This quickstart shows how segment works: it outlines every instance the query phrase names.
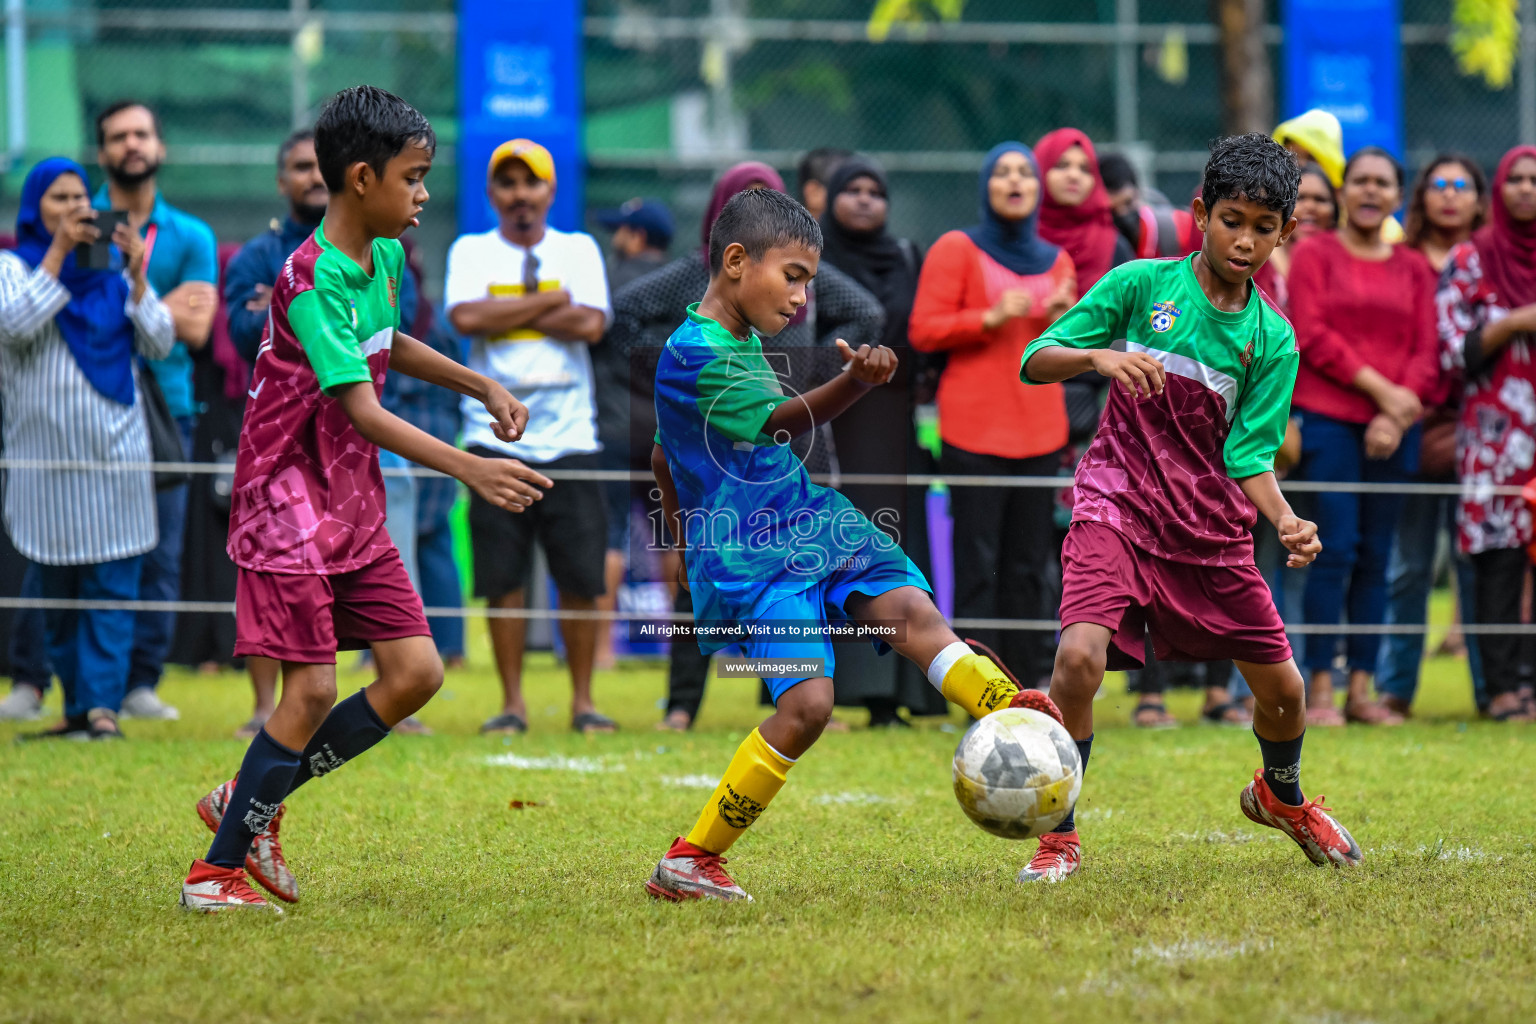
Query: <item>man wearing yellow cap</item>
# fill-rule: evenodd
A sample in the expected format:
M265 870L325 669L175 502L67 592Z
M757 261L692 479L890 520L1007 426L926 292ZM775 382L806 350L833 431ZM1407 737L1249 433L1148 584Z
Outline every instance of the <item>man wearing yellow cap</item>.
M546 220L556 187L556 168L548 149L528 139L513 139L495 148L487 167L487 194L499 222L495 230L458 237L448 254L444 304L453 327L473 340L468 364L516 394L529 408L529 423L515 450L492 433L482 409L463 406L465 447L479 455L516 457L541 471L600 469L591 347L603 337L611 312L604 262L597 242L588 234L550 229ZM562 609L591 611L603 592L607 510L599 481L559 480L524 515L514 515L472 497L470 519L476 592L495 608L524 608L535 539L543 547ZM521 686L525 620L493 617L488 626L504 694L502 710L481 728L487 732L524 732L528 724ZM615 723L595 710L591 694L591 677L599 622L562 620L561 629L573 682L572 725L579 731L613 731Z

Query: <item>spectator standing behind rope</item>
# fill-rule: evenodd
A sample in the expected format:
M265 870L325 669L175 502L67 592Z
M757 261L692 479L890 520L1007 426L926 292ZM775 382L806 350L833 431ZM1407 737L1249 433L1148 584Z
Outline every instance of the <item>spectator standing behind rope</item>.
M1450 253L1486 221L1488 197L1487 179L1475 161L1464 155L1445 152L1427 163L1418 175L1406 209L1405 244L1423 253L1437 275L1446 267ZM1455 532L1456 498L1451 495L1406 495L1388 571L1388 624L1424 625L1433 580L1441 531ZM1425 411L1417 480L1432 483L1449 483L1455 480L1455 435L1462 389L1460 366L1442 347L1440 354L1443 400ZM1416 633L1385 636L1377 672L1377 686L1386 707L1407 717L1418 686L1425 637ZM1475 619L1474 573L1470 562L1453 542L1451 548L1459 610L1465 622ZM1474 636L1465 644L1478 707L1486 706L1478 638Z
M1016 374L1025 348L1077 300L1078 288L1071 256L1037 236L1043 186L1034 155L1019 142L1004 142L989 152L979 177L980 223L966 231L949 231L935 242L923 267L909 327L910 343L922 352L948 352L949 358L938 388L939 426L943 444L939 468L944 475L1049 476L1055 473L1069 435L1061 385L1020 388ZM1046 488L957 486L949 492L954 541L955 609L956 618L1052 618L1055 608L1051 545L1041 542L1052 530L1053 493ZM971 633L991 645L1027 687L1050 676L1054 645L1048 633L982 630Z
M842 473L900 475L932 473L932 455L918 446L914 412L925 386L926 357L915 358L907 335L918 282L922 256L910 240L893 236L888 229L889 199L886 172L870 158L854 155L842 161L827 181L828 205L820 220L823 235L822 266L836 266L872 294L885 310L885 328L879 341L897 356L897 373L885 386L868 391L862 399L830 424ZM947 703L917 667L903 659L881 658L872 646L862 641L838 646L834 679L834 703L868 708L871 727L907 725L897 712L904 707L913 715L947 715ZM841 488L844 495L878 527L887 531L926 576L931 576L925 486L849 484Z
M597 213L597 221L612 232L612 253L607 264L610 294L666 264L675 226L670 210L661 202L635 197L618 208ZM612 341L611 332L592 350L598 411L598 433L603 446L603 468L651 474L648 437L632 451L630 442L631 388L629 360ZM608 513L608 533L605 563L605 594L598 602L598 609L612 613L618 606L618 595L631 564L629 543L632 509L654 485L634 480L611 480L603 483ZM595 664L598 669L612 668L615 662L613 641L616 623L605 623L600 629Z
M134 357L165 358L174 343L173 317L146 280L144 242L129 225L120 225L112 236L114 269L94 272L77 265L73 247L97 239L84 170L72 161L56 157L36 165L24 181L17 224L17 251L0 253L0 380L5 410L5 450L8 458L143 463L151 459L148 434L135 376ZM36 565L43 598L130 601L139 598L141 559L157 542L152 474L144 470L102 471L39 468L8 471L4 510L6 526L18 550ZM120 610L49 610L45 614L50 656L65 693L65 720L39 736L119 737L116 721L127 684L134 629L134 613Z
M1176 209L1163 194L1155 189L1141 187L1134 165L1123 153L1110 153L1099 161L1100 173L1106 189L1115 226L1132 246L1136 258L1181 257L1199 249L1201 236L1190 209Z
M1387 152L1370 146L1356 152L1345 168L1342 198L1346 217L1337 233L1316 235L1294 251L1290 272L1290 312L1302 357L1292 404L1301 414L1302 457L1297 476L1311 481L1345 483L1405 483L1417 468L1421 410L1435 401L1440 387L1433 271L1420 252L1383 240L1382 223L1401 201L1402 170ZM1327 544L1310 570L1303 598L1304 622L1334 626L1345 613L1353 626L1384 623L1387 568L1403 494L1336 491L1316 495L1315 518ZM1334 706L1332 672L1335 643L1311 638L1303 658L1311 674L1308 720L1314 726L1340 725L1346 720L1373 725L1401 724L1402 716L1371 699L1370 684L1378 662L1380 635L1352 634L1345 639L1349 680L1343 716Z
M96 208L127 210L130 225L145 237L145 275L173 315L178 343L165 359L149 363L180 429L183 451L191 451L197 412L192 389L191 350L200 349L208 342L217 303L217 245L208 225L167 203L157 188L157 172L166 155L157 116L143 103L125 99L111 105L97 118L98 162L109 178L92 199ZM127 696L122 703L125 717L175 719L178 711L161 701L156 692L175 628L175 612L141 611L136 614ZM173 601L179 599L183 541L189 489L185 484L156 492L159 543L143 560L140 595L144 600Z
M414 583L426 607L458 608L462 605L463 595L460 572L455 557L450 514L459 494L457 481L445 476L414 476ZM383 402L389 410L436 439L451 445L456 444L463 424L456 392L397 373L387 378ZM402 324L431 349L458 363L464 360L464 344L422 289L421 249L408 234L400 238L407 259L401 289ZM427 618L434 643L447 668L462 668L465 662L464 619L452 616Z
M801 202L813 218L820 219L825 212L829 198L828 184L838 164L852 155L851 151L834 147L822 147L809 151L800 161L797 168L797 185Z
M1536 328L1536 146L1519 146L1503 155L1492 186L1489 223L1451 252L1438 297L1440 337L1448 358L1465 373L1465 388L1458 426L1457 461L1463 489L1458 512L1460 549L1471 556L1474 568L1476 621L1481 624L1512 624L1520 622L1522 593L1529 574L1533 535L1531 507L1522 496L1489 495L1493 486L1527 486L1536 474L1536 367L1533 339ZM1497 721L1536 722L1536 707L1521 689L1520 671L1532 658L1531 636L1478 636L1490 715Z
M655 433L654 376L661 349L677 326L678 311L701 299L709 285L708 246L711 229L729 198L752 187L785 191L782 177L765 163L747 162L730 167L716 182L701 227L701 248L624 286L614 297L614 320L608 337L628 363L631 392L630 433L631 453L650 452ZM880 304L860 284L834 266L822 265L807 292L807 301L787 327L763 345L766 357L784 376L783 384L802 393L841 371L841 362L833 343L840 337L856 350L861 345L877 346L885 320ZM661 727L678 731L690 728L702 702L709 659L689 637L671 642L667 709ZM829 435L823 428L794 438L791 445L811 473L829 471ZM678 587L674 607L677 612L692 613L689 591ZM666 530L660 529L655 544L665 544ZM652 520L660 527L659 511Z
M1298 224L1284 245L1278 246L1255 279L1283 311L1289 307L1287 278L1293 253L1300 243L1320 232L1336 230L1339 218L1339 207L1336 191L1327 174L1320 165L1310 162L1302 165L1297 205L1293 215Z
M556 185L556 166L547 149L529 139L512 139L496 148L487 165L487 194L498 220L497 228L457 238L448 252L444 308L455 330L472 338L469 367L516 392L529 408L529 426L515 448L492 432L481 407L466 400L461 406L465 447L484 458L520 458L536 469L587 471L601 469L590 347L602 339L610 317L609 295L601 251L591 235L553 230L546 224ZM604 588L606 512L601 484L593 480L561 480L523 513L512 513L472 494L469 512L476 592L493 608L523 609L532 570L535 539L544 551L562 610L592 611ZM527 730L527 712L521 686L527 620L495 617L487 622L504 696L500 712L483 723L483 732L521 733ZM573 687L571 727L580 732L613 732L617 725L594 708L591 687L598 623L591 619L560 620Z

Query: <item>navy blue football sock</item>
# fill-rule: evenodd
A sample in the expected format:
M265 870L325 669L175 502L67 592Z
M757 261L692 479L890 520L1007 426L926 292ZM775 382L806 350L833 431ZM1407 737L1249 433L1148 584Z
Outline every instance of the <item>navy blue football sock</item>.
M1275 741L1266 739L1255 732L1261 751L1264 778L1274 795L1285 804L1296 806L1303 804L1305 800L1300 784L1300 761L1304 732L1291 740Z
M1080 757L1082 771L1085 775L1094 736L1090 735L1087 739L1074 741L1077 747ZM1071 833L1075 831L1075 805L1063 821L1052 831L1056 833Z
M205 860L209 863L224 868L242 868L254 838L265 830L285 798L291 780L300 767L300 754L274 741L263 728L252 741L245 755L230 800Z
M294 774L287 790L288 795L311 779L332 772L346 762L360 755L389 735L390 731L368 702L364 690L338 703L327 716L304 749L301 766Z

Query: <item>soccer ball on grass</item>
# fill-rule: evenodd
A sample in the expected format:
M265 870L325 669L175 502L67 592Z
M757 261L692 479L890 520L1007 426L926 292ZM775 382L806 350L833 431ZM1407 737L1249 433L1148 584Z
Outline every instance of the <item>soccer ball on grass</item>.
M976 721L960 740L953 761L954 792L963 810L981 829L1006 839L1023 839L1041 836L1060 824L1076 802L1081 787L1082 767L1075 742L1061 724L1042 712L1026 708L1004 708Z

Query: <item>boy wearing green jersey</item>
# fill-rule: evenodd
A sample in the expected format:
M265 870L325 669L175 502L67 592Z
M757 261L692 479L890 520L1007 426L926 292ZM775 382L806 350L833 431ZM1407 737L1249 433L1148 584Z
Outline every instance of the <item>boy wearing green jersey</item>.
M1316 864L1352 865L1361 862L1360 848L1320 803L1305 800L1300 785L1300 757L1305 721L1305 689L1268 587L1254 560L1251 530L1260 511L1277 530L1292 568L1310 563L1321 549L1314 524L1297 518L1277 486L1272 460L1284 437L1299 357L1289 322L1250 279L1291 231L1300 173L1289 154L1265 135L1249 134L1216 141L1193 212L1204 236L1201 250L1186 259L1133 261L1114 269L1023 352L1020 378L1027 384L1061 381L1091 369L1114 380L1099 430L1076 473L1074 516L1063 551L1062 632L1050 689L1087 765L1093 734L1092 701L1107 669L1141 668L1148 633L1159 661L1234 659L1255 694L1254 728L1264 763L1239 801L1249 819L1285 831ZM1020 881L1059 881L1081 866L1081 843L1070 813L1020 874ZM1123 338L1125 351L1109 348Z
M527 409L502 387L400 332L401 235L429 199L424 183L436 147L428 120L400 98L368 85L339 92L322 110L315 129L316 155L329 192L328 212L317 229L288 259L274 285L267 326L255 361L235 468L228 550L238 569L235 655L272 657L282 663L284 683L277 709L249 745L238 774L198 801L197 814L216 834L205 858L194 861L181 891L181 906L203 911L270 906L247 882L246 871L276 898L293 903L299 895L277 837L286 799L295 789L364 753L432 697L444 675L418 596L385 527L385 495L377 451L382 447L462 481L489 502L516 512L526 508L551 482L514 459L481 459L432 437L383 409L379 401L388 368L448 388L481 401L498 437L516 442L527 423ZM370 647L379 676L370 686L336 704L335 652Z

